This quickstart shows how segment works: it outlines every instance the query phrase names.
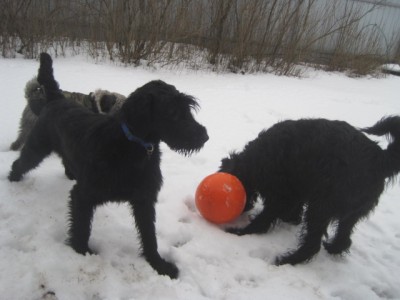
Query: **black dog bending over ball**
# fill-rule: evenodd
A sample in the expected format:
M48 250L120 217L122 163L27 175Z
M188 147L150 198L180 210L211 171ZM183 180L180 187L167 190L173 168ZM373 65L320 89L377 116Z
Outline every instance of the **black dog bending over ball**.
M277 258L276 265L295 264L310 260L320 249L322 237L326 235L328 225L335 221L337 226L335 235L323 244L326 250L331 254L340 254L347 251L351 245L351 235L354 227L359 220L366 217L378 203L379 198L385 187L385 179L393 180L400 170L400 117L392 116L383 119L370 128L358 130L345 122L320 119L304 119L296 121L283 121L260 133L256 139L248 143L242 153L234 153L222 160L220 171L230 173L238 177L244 185L247 195L246 210L250 209L259 195L264 203L263 209L246 227L237 229L232 228L227 231L240 235L266 232L279 219L286 222L297 223L303 222L303 228L298 248ZM392 141L384 151L361 132L380 136L388 134Z
M52 61L48 54L41 54L38 81L45 89L47 101L43 107L31 107L33 112L40 112L39 117L26 142L19 157L13 164L9 177L9 181L20 181L25 173L39 165L41 161L53 151L61 156L69 173L77 181L70 193L70 222L68 242L74 250L81 254L92 253L88 245L93 214L96 206L112 201L118 202L127 201L131 206L141 240L143 255L152 267L160 274L175 278L179 275L176 266L160 257L158 252L155 228L155 205L162 182L160 163L161 155L159 145L161 141L165 142L170 148L187 156L200 149L208 139L207 130L193 119L192 110L199 107L194 98L179 92L173 86L160 81L152 81L139 88L128 97L119 111L112 115L96 114L71 101L66 100L53 76Z

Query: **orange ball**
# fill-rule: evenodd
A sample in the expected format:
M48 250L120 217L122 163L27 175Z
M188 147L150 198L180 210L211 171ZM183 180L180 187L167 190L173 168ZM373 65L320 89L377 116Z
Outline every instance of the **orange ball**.
M238 178L228 173L219 172L208 176L203 179L197 188L195 196L195 200L196 206L202 216L209 221L218 224L226 223L232 221L240 215L244 208L246 200L246 193L242 184Z

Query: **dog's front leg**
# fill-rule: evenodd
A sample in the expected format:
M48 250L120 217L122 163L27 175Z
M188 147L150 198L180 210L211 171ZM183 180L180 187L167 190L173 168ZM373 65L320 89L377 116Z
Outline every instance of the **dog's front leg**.
M67 243L77 252L84 255L87 253L91 254L93 253L89 247L88 244L91 229L91 225L94 212L94 208L93 201L89 198L90 196L84 193L84 191L76 184L72 189L70 193L70 201L69 205L70 211L70 218L69 237Z
M272 210L267 208L264 206L263 210L246 226L243 228L230 228L226 229L226 232L232 233L241 236L241 235L252 234L256 234L263 233L267 232L276 219L276 214L272 212Z
M27 143L23 148L18 159L14 161L12 165L11 170L8 177L9 181L15 182L21 180L24 174L33 169L37 167L45 157L49 155L51 151L51 149L45 145L41 147L37 145L32 143Z
M133 212L135 218L136 226L140 235L142 246L143 255L152 267L161 275L168 275L171 279L177 278L179 271L175 265L164 260L159 254L157 248L158 248L157 244L155 228L155 210L154 205L156 202L156 197L153 198L149 197L149 198L131 201Z
M76 179L71 169L68 164L66 158L65 160L63 157L62 162L64 166L65 172L66 177L71 180L75 180Z

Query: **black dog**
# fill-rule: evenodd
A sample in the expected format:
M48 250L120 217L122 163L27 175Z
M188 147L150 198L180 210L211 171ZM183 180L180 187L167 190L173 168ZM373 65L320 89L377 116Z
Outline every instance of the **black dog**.
M174 278L178 277L178 268L173 264L165 261L158 253L155 226L155 205L162 182L159 145L162 140L172 149L186 155L200 150L208 138L206 129L194 120L190 109L199 107L197 102L191 97L177 91L174 86L158 81L152 81L139 88L128 97L120 110L113 116L96 114L64 98L53 76L52 61L48 54L41 54L38 81L44 86L48 103L43 108L35 107L33 111L41 110L39 118L18 158L13 164L9 177L9 181L20 181L25 173L39 165L41 161L53 151L62 157L69 171L77 181L70 193L70 223L68 243L80 254L92 253L88 246L92 219L95 207L110 201L126 201L130 203L141 239L144 257L157 272Z
M304 225L298 249L277 258L275 263L279 265L286 264L296 264L311 259L320 249L322 237L326 234L328 225L333 221L337 222L336 235L328 241L323 243L326 250L332 254L340 254L348 250L351 244L350 236L356 223L370 213L378 203L379 198L385 187L385 178L392 180L400 170L400 116L386 117L372 127L361 130L367 133L381 136L389 133L394 141L383 151L377 144L369 139L360 131L345 122L316 119L306 119L295 121L284 121L259 134L258 138L248 143L242 153L234 153L228 158L223 159L220 171L231 173L239 178L245 187L248 198L246 210L252 207L258 195L264 203L264 209L243 229L228 229L228 232L240 235L267 232L277 219L298 224L303 220Z

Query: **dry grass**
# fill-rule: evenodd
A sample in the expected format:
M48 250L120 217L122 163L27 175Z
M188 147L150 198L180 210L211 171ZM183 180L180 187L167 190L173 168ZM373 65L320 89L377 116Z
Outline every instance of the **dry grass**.
M341 1L341 6L335 1L305 0L169 0L60 0L56 1L26 0L1 0L0 5L0 52L3 57L14 57L18 52L29 58L36 58L41 51L53 50L58 55L65 55L67 48L77 52L85 52L96 59L106 58L128 64L191 65L196 68L200 62L209 65L215 70L237 72L272 72L282 75L299 76L297 65L304 62L323 63L327 69L344 71L359 75L372 74L380 62L389 60L382 52L379 33L377 25L360 27L360 19L375 9L375 5L361 5L354 1Z

